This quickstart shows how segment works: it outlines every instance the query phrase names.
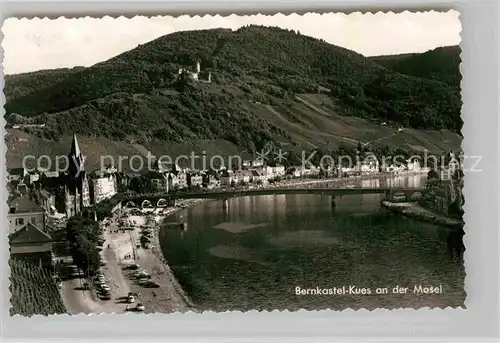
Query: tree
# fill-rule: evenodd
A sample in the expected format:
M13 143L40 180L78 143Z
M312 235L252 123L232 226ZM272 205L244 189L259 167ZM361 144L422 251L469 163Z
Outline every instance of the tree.
M427 179L429 180L433 180L440 179L440 177L438 173L433 169L432 169L428 172Z
M87 275L94 275L99 269L101 261L99 251L99 247L102 246L102 232L97 222L90 218L78 215L69 219L66 226L66 234L70 247L74 263L85 271Z
M143 175L138 176L134 177L130 180L129 186L129 189L141 194L149 193L154 191L154 188L152 183L150 179Z

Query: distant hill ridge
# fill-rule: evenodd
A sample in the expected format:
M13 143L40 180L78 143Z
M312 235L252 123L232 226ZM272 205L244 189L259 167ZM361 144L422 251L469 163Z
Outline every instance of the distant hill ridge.
M370 57L372 60L387 68L402 74L444 82L452 87L460 87L460 83L462 78L459 68L461 61L460 56L461 50L459 46L448 46L446 47L441 47L422 53L418 53L395 55Z
M354 140L377 135L382 122L423 130L447 129L458 133L461 129L459 80L448 75L458 72L459 58L458 47L398 58L367 58L357 53L293 31L270 27L248 26L235 31L223 29L178 32L164 36L91 67L59 70L7 76L5 86L7 121L12 123L21 117L10 114L17 113L32 122L45 123L47 128L33 133L52 140L75 133L91 137L104 137L115 140L142 144L149 141L173 142L222 139L253 152L268 141L283 142L297 146L308 145L337 147L354 143L339 137L349 137ZM213 72L211 84L174 81L179 68L193 69L197 61L201 61L201 70ZM315 111L295 99L299 94L318 94L315 105L323 111ZM410 68L412 59L424 59L419 68ZM362 117L363 124L352 124Z

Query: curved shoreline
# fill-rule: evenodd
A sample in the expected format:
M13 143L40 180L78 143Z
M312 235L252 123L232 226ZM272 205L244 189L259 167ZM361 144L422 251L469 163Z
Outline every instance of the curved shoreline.
M158 247L158 249L154 249L153 253L164 266L165 268L165 272L168 276L173 286L184 301L189 311L198 312L196 306L192 300L180 284L171 268L170 267L168 261L164 255L163 250L161 243L160 236L160 232L163 228L157 220L155 220L156 223L153 238L153 243L155 247ZM169 212L165 215L160 216L162 221L171 217L176 213L185 208L171 208ZM191 207L198 203L207 201L210 199L196 199L188 201L190 202L186 207L186 208Z
M161 228L162 227L158 225L153 235L154 239L154 245L161 250L155 249L153 253L164 266L166 275L168 275L173 286L185 303L189 311L198 312L193 302L184 290L178 281L174 273L170 267L168 262L164 256L159 237ZM174 212L164 217L164 219L168 217L176 212L175 210Z

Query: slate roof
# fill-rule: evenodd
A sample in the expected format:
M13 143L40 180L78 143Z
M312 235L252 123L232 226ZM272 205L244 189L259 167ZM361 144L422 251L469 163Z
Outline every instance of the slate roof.
M18 197L9 202L9 209L10 207L9 213L18 213L39 212L44 212L44 209L26 197ZM14 208L14 211L10 210Z
M45 199L49 199L53 194L52 194L48 191L44 189L42 189L41 188L40 193Z
M24 168L13 168L9 170L9 174L12 175L24 176L25 170Z
M41 230L36 226L30 222L21 229L14 233L9 236L9 242L12 244L35 243L36 242L51 242L52 238L46 233Z

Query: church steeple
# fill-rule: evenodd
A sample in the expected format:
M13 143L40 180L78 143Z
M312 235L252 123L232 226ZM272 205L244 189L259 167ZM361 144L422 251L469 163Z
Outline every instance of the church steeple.
M83 162L84 164L83 156L80 149L76 136L74 133L70 152L68 156L69 160L69 166L68 170L70 175L73 176L80 174L84 169Z
M72 144L69 156L80 156L81 154L81 153L78 142L76 136L76 134L74 134L73 137Z

